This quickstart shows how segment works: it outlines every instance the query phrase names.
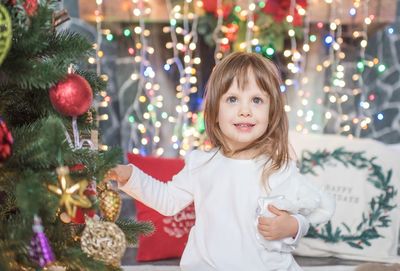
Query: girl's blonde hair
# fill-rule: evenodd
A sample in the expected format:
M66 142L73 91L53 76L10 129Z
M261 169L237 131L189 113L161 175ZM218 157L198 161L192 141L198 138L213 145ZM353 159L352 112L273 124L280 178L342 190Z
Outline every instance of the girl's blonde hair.
M280 75L278 70L273 62L255 53L236 52L229 55L216 65L208 81L206 88L204 114L206 131L213 146L221 148L223 152L229 155L252 149L256 151L255 157L265 154L270 158L268 167L264 167L263 176L264 180L273 172L286 165L289 160L288 127L288 121L286 113L284 109L285 103L285 98L279 89L282 84ZM251 72L254 76L258 87L266 92L269 98L269 121L267 129L263 135L247 146L239 150L231 151L226 144L221 130L217 122L219 111L219 104L221 96L227 92L235 79L240 89L244 89L248 80L248 74Z

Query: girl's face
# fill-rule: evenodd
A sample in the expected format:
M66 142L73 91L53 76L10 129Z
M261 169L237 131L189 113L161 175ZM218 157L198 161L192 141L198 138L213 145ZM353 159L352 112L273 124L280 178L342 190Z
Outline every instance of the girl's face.
M229 148L234 151L244 147L257 139L265 133L268 126L269 104L269 99L266 92L259 88L253 75L249 71L247 84L244 89L240 89L235 79L227 92L221 97L219 104L218 124L224 136L224 138Z

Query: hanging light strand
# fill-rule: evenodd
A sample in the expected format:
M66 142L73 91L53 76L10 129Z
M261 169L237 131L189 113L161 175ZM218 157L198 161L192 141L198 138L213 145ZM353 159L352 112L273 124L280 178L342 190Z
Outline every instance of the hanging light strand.
M294 93L298 95L304 92L300 88L300 75L301 71L300 68L300 64L303 60L303 56L297 48L297 44L293 22L294 21L296 5L296 0L291 0L290 3L289 13L286 17L286 21L289 25L289 29L287 33L289 37L290 41L290 51L287 51L286 56L291 57L287 65L287 67L291 73L285 81L287 88L292 88ZM298 131L307 132L307 130L305 127L303 110L301 109L297 111L296 126Z
M300 87L297 93L301 101L301 105L302 111L298 112L297 116L302 115L301 123L298 120L297 127L302 127L303 132L307 132L311 129L313 132L320 130L320 125L315 122L315 112L314 107L320 105L317 103L313 103L309 101L311 94L310 94L308 77L306 72L307 70L307 65L308 53L310 50L309 39L310 41L310 12L305 10L301 6L297 6L296 8L299 15L303 17L303 37L302 54L301 58L299 62L299 71L296 79ZM307 1L305 5L309 6L309 1ZM300 113L303 112L303 114Z
M220 61L223 55L222 54L220 51L220 47L221 41L220 36L221 30L223 23L223 17L222 0L217 0L217 24L212 34L212 37L215 43L214 59L216 64Z
M255 24L254 19L254 15L255 5L252 0L248 0L247 3L247 7L246 26L246 34L245 43L246 47L245 47L247 52L252 52L253 31L254 25Z
M358 111L358 120L362 120L357 123L355 131L355 136L360 137L362 129L366 129L370 128L374 131L375 130L372 122L371 121L371 116L369 108L369 102L367 99L367 95L362 74L367 63L367 61L365 53L368 42L368 37L367 33L368 29L368 26L371 22L370 17L369 19L368 12L369 0L363 0L363 27L361 35L360 48L360 63L362 63L362 69L359 69L360 71L358 79L358 83L360 91L359 95L360 95Z
M95 52L95 56L96 72L97 76L101 76L102 79L105 80L109 77L103 76L101 74L102 71L101 66L102 57L104 57L104 53L101 49L102 43L102 37L103 31L102 27L103 15L102 8L103 0L96 0L95 20L96 22L96 43L94 44ZM99 111L99 107L107 108L109 96L107 94L106 90L101 90L101 98L103 98L103 101L94 100L93 107L97 113ZM103 150L107 150L108 146L104 144L100 145L98 143L98 130L92 128L91 133L91 140L95 149L99 148ZM108 114L99 115L94 121L98 124L95 126L99 127L99 122L108 120Z
M151 12L150 8L145 9L145 1L141 0L133 0L133 2L136 6L133 11L134 16L138 17L139 25L135 27L134 31L137 35L139 40L136 44L135 62L139 63L139 71L134 72L131 76L132 80L138 80L137 86L138 85L136 94L132 108L139 120L131 124L131 135L135 135L139 130L140 134L140 137L132 136L129 147L130 150L135 146L132 152L139 152L145 155L155 153L159 142L160 126L156 125L158 122L158 110L156 104L155 93L157 85L155 81L156 76L153 68L152 68L148 59L148 54L152 54L155 50L149 46L147 38L150 34L150 30L146 29L145 16ZM132 117L129 109L126 116L128 118ZM140 145L140 150L135 147ZM142 108L146 108L143 114ZM139 138L141 142L137 142Z
M177 96L179 103L176 107L176 117L169 116L170 122L174 123L174 132L171 138L172 145L174 149L178 150L180 155L184 156L191 147L187 142L189 125L189 110L190 94L197 91L197 81L195 65L200 63L200 58L195 57L198 39L197 31L198 19L198 15L192 11L198 3L197 1L186 0L183 4L183 8L179 5L172 7L171 1L167 0L167 7L169 14L169 30L171 37L171 44L167 43L166 46L173 49L173 58L168 60L166 64L169 70L170 65L176 64L179 72L179 84L177 87ZM182 35L183 40L182 44L178 38L178 34ZM183 26L177 26L177 17Z
M192 74L193 70L193 57L197 44L198 38L197 34L198 16L190 12L190 0L186 0L184 3L184 19L183 23L185 32L184 39L185 48L186 48L184 55L184 64L185 68L184 72L185 76L185 79L183 83L181 83L182 87L182 98L180 99L181 113L178 112L177 121L175 126L175 130L180 131L178 137L181 144L179 145L180 149L179 151L180 155L184 156L191 147L188 143L186 139L191 136L192 136L190 132L188 115L191 90L193 85L197 84L197 77ZM192 16L192 24L190 29L190 20Z
M329 97L330 101L334 103L337 111L341 119L335 123L336 125L335 130L340 132L343 121L347 121L347 116L344 115L343 110L341 97L341 93L344 87L344 86L341 82L345 81L337 79L337 74L338 66L340 62L337 51L340 50L340 42L337 42L342 39L341 34L341 24L338 25L337 23L339 19L337 15L337 10L336 1L333 1L330 5L330 13L333 15L330 19L329 30L329 34L332 38L332 42L329 47L330 77L330 88Z

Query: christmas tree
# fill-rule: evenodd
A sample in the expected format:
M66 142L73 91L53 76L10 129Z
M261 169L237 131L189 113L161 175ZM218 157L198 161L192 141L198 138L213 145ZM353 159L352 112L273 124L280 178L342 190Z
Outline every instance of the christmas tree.
M16 0L0 0L0 7L0 270L35 270L55 266L70 270L117 270L126 245L136 243L137 235L152 231L150 224L118 218L121 202L117 192L101 182L107 171L117 163L121 156L121 150L99 151L96 145L96 112L91 106L98 92L105 88L105 83L96 73L80 69L79 62L92 53L92 44L77 34L58 30L58 26L67 19L65 12L57 11L58 1Z

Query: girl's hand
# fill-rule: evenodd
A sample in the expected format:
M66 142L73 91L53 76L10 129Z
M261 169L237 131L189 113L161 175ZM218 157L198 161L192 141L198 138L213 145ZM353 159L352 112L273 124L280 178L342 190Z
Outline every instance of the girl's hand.
M265 217L259 217L258 224L258 230L263 237L267 240L279 240L287 237L291 237L295 238L297 234L299 225L296 219L287 212L280 210L270 204L268 207L269 211L276 215L276 217L269 218Z
M111 181L112 180L117 181L119 185L124 185L129 179L132 173L132 167L128 165L117 165L117 166L109 170L105 176L103 182Z

